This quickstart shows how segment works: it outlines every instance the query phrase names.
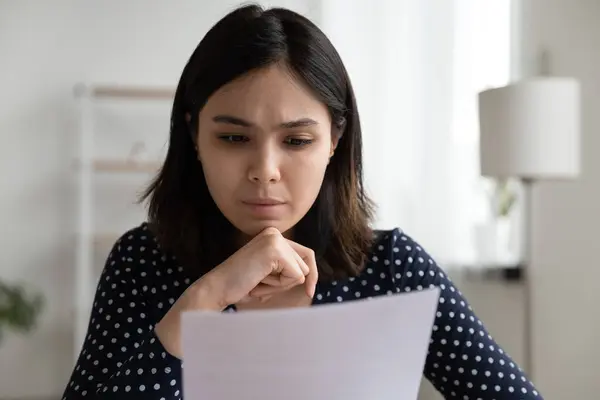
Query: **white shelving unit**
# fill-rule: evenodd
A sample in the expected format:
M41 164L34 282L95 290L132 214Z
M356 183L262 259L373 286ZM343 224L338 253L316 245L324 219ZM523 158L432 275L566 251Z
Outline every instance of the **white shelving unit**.
M100 245L112 245L119 235L98 232L95 228L94 213L94 178L96 174L152 174L157 172L161 165L161 161L141 161L133 159L115 159L97 158L95 151L95 107L98 100L109 100L116 99L129 102L153 101L172 102L174 90L170 88L145 87L101 86L78 84L74 91L79 111L79 154L74 166L77 174L78 186L78 222L76 240L74 307L74 353L77 358L83 343L88 325L98 277L94 267L94 249Z

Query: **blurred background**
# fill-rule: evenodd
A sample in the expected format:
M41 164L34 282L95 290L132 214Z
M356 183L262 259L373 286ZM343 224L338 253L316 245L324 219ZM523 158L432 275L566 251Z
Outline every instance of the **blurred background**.
M366 185L379 206L376 227L400 226L418 241L446 268L491 332L518 362L524 364L546 399L597 398L600 391L597 339L600 335L599 290L594 250L600 213L600 135L600 113L594 111L600 104L600 0L289 0L257 2L267 6L285 6L308 16L327 33L340 53L353 81L363 122ZM156 171L166 151L171 97L185 62L208 29L240 1L208 0L142 1L0 0L0 213L0 399L58 399L68 381L86 324L98 274L115 238L144 219L144 207L135 200ZM520 182L497 180L481 176L478 93L540 75L574 77L581 85L581 139L580 170L574 179L537 181L526 200ZM421 400L442 398L424 381ZM529 279L524 279L522 264L527 268Z

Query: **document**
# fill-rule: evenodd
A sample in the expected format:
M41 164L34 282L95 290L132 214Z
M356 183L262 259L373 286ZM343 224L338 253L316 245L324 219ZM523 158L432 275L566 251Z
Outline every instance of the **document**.
M439 296L439 288L427 290L304 308L246 311L237 313L187 312L182 315L183 370L183 399L189 400L416 400L421 380Z

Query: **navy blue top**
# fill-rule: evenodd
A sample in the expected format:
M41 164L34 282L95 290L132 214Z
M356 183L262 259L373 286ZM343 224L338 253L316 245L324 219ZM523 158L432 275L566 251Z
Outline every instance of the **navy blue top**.
M156 337L153 328L195 278L172 257L164 255L145 223L124 234L115 244L107 260L99 281L86 337L79 357L63 397L68 400L86 397L100 399L158 399L170 400L182 398L182 380L181 361L166 352ZM474 313L466 300L444 272L419 245L399 229L380 232L369 257L369 261L359 276L341 281L318 284L314 304L330 303L439 287L441 292L424 371L424 375L445 398L476 399L542 399L541 395L510 357L494 340Z

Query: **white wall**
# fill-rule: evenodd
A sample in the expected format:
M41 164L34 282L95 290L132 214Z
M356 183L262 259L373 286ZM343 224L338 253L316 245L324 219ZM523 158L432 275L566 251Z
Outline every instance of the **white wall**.
M600 352L597 342L600 335L599 291L600 267L597 257L600 217L600 136L597 132L600 128L600 27L600 2L593 0L524 0L523 28L523 67L530 72L534 66L531 62L537 51L544 48L549 51L552 74L578 77L582 82L583 175L578 182L541 183L534 195L533 257L534 285L535 359L534 372L536 381L542 392L551 394L551 399L579 398L584 399L598 398L600 391L600 368L598 363Z
M0 278L13 281L24 281L43 290L47 303L40 327L32 336L21 337L9 336L0 346L0 398L8 397L58 395L66 384L73 360L71 337L72 278L74 258L72 236L76 204L72 187L73 136L76 126L76 115L73 106L72 88L78 82L174 86L187 59L203 35L213 23L238 2L217 0L211 1L183 0L172 2L131 0L127 1L110 0L100 2L19 0L0 2L0 184L2 188L0 236ZM287 6L310 16L317 14L314 0L290 0L265 2Z

